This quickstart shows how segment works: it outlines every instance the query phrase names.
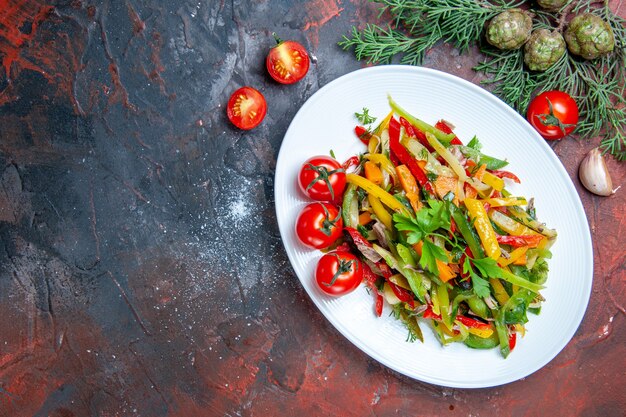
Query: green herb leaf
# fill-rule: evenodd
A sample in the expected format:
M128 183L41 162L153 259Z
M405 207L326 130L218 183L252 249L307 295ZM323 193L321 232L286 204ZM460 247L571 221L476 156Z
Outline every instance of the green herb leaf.
M486 277L493 278L500 278L503 276L501 268L497 265L496 261L491 258L485 258L481 259L473 259L472 262L482 275Z
M361 124L365 124L365 125L374 123L375 122L377 118L370 115L369 114L369 109L364 107L362 113L360 113L356 112L355 115Z

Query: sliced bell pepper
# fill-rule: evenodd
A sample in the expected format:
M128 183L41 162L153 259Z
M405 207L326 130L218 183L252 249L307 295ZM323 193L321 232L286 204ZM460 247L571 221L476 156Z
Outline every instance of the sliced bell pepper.
M410 137L415 137L429 152L433 152L434 150L428 142L424 133L420 130L416 128L409 122L403 117L399 117L400 123L405 129L405 130Z
M458 194L457 189L458 184L458 180L454 177L438 176L434 182L434 186L437 196L442 199L450 192L454 193L454 197L453 201L454 205L458 206L459 202Z
M400 183L404 190L413 210L417 213L423 206L420 200L419 195L419 189L415 177L411 173L409 169L404 165L399 165L395 168L398 179Z
M346 180L349 184L353 184L363 189L374 196L380 199L381 202L391 209L398 211L405 215L410 215L408 211L401 202L394 198L393 196L383 189L365 178L353 173L348 173L346 176Z
M372 182L377 185L381 185L383 182L383 177L381 169L373 162L368 160L363 164L365 177Z
M512 180L517 183L521 183L520 179L514 174L508 171L500 170L490 170L489 172L494 175L500 178L507 178Z
M360 141L366 145L368 145L371 137L372 136L371 132L366 129L362 126L357 125L354 130L356 135Z
M494 295L496 299L500 305L504 305L508 300L510 298L504 287L498 278L489 278L490 284L494 291Z
M529 228L549 238L555 238L557 234L556 230L547 228L546 226L535 219L531 218L526 212L518 207L511 207L509 210L512 216L518 221L525 225Z
M415 117L410 114L405 110L398 105L389 95L388 97L388 101L393 111L400 116L404 117L408 121L414 126L420 130L425 133L430 133L436 136L438 140L448 144L454 139L455 135L453 134L447 134L438 129L431 125Z
M365 156L366 159L375 163L379 165L381 169L388 173L393 179L394 183L396 183L396 172L395 167L388 158L384 154L376 153L370 153Z
M447 134L454 134L451 127L446 123L442 120L440 120L435 124L435 128ZM454 137L450 142L451 145L463 145L463 144L460 140L455 134Z
M371 214L369 211L365 211L360 214L359 215L359 222L357 222L361 225L365 225L371 222L372 220Z
M399 160L401 164L406 165L421 186L425 188L429 192L433 193L434 191L423 170L419 166L416 161L407 150L400 142L400 124L396 119L392 117L389 123L389 143L392 154Z
M491 225L486 211L482 203L475 199L470 199L466 198L464 202L470 216L474 222L474 224L486 253L488 257L497 260L501 254L501 250L497 241L496 233Z
M483 203L489 204L491 208L492 207L517 206L527 205L527 201L525 198L521 197L494 198L493 198L482 199Z
M484 257L484 252L478 240L475 235L467 218L459 208L453 205L449 206L452 218L463 238L468 245L470 252L470 256L480 258Z
M390 232L392 229L392 216L383 205L380 201L380 199L371 194L368 194L368 200L373 211L376 216L385 226Z
M481 181L486 184L493 188L495 190L499 191L503 190L505 185L503 180L487 171L483 175Z
M358 165L360 161L358 156L352 156L342 164L342 168L346 171L351 167L353 166L357 166Z
M484 175L486 171L486 164L482 164L473 174L472 176L479 180L482 180Z
M497 235L497 239L498 243L503 244L509 245L516 248L522 247L524 246L530 248L536 248L544 238L542 235L536 234L531 235L505 236Z
M376 281L378 280L378 276L372 271L370 267L366 262L362 262L361 264L363 272L363 280L367 287L371 290L375 297L375 312L377 317L381 317L382 313L383 305L383 296L379 291L376 285Z
M468 181L468 178L464 168L460 163L458 159L438 140L436 136L426 131L426 136L428 141L438 154L445 160L452 171L463 181Z
M498 264L502 267L507 266L516 262L521 258L524 257L526 253L529 248L528 246L521 246L512 251L509 255L509 259L501 257L498 261Z

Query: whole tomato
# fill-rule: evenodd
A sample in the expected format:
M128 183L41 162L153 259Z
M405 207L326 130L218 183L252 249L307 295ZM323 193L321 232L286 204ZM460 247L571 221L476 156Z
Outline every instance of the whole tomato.
M339 162L331 157L322 155L310 158L303 164L300 170L298 178L299 187L306 196L317 201L327 201L340 202L346 185L346 176L345 171Z
M318 262L315 274L316 283L322 291L330 295L337 296L348 294L356 289L363 280L363 268L359 259L349 251L335 251L323 255Z
M578 123L579 115L577 104L571 96L564 92L554 90L541 93L532 100L527 111L527 119L542 137L548 140L555 140L560 139L572 132Z
M332 245L336 240L342 236L343 222L341 216L341 210L331 204L319 202L309 204L303 208L296 221L296 234L302 243L308 246L318 249L326 248Z

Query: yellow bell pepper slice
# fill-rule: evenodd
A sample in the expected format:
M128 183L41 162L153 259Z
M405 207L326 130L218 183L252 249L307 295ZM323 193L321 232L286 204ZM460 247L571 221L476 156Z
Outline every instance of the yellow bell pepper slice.
M373 211L376 216L388 229L388 230L392 230L392 216L382 204L379 198L378 198L372 194L368 194L368 200Z
M494 190L501 191L503 190L505 185L504 180L488 172L485 172L482 177L481 181L486 184L492 187Z
M527 246L523 246L515 249L509 254L509 258L499 257L498 264L503 267L508 265L513 264L521 258L525 259L525 255L529 247Z
M501 306L505 304L510 298L504 287L498 278L489 278L490 285L491 285L494 291L494 295L496 299Z
M515 206L522 206L527 205L527 200L523 197L508 197L506 198L488 198L481 201L484 203L488 203L492 207Z
M468 327L468 332L479 337L484 338L489 338L493 334L493 330L490 326L490 328L476 328Z
M371 153L364 156L366 159L375 163L379 165L381 169L388 173L390 176L394 177L394 182L396 173L394 165L391 162L386 155L378 153Z
M497 261L500 256L501 250L497 241L496 233L491 225L486 211L483 205L479 200L469 198L465 198L464 203L470 216L474 222L474 225L477 231L486 254L489 257Z
M353 173L348 173L346 176L346 181L359 187L378 198L385 205L393 210L400 211L404 216L409 216L410 214L403 204L386 191L372 182L365 178Z

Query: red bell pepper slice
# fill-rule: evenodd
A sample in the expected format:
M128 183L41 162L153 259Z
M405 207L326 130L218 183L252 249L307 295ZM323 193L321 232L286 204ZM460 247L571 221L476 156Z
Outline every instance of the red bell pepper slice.
M453 132L449 125L440 120L435 125L436 128L441 131L447 134L453 134ZM456 135L455 136L450 142L451 145L464 145Z
M429 182L423 170L419 166L415 160L404 146L400 142L399 138L400 130L400 124L396 119L392 117L389 123L389 136L390 138L389 143L392 154L396 156L400 163L407 166L420 185L430 193L434 193L434 190L432 186Z
M521 183L520 179L514 174L508 171L500 170L489 170L490 173L500 178L507 178L512 180L517 183Z
M360 126L357 125L354 130L356 135L359 139L362 142L366 145L368 145L371 137L371 133L366 129L364 127Z
M393 275L391 268L387 265L385 261L381 261L377 263L376 264L376 265L380 270L384 278L387 279Z
M491 325L469 317L460 315L457 315L455 318L456 321L458 321L467 327L471 328L482 329L490 329ZM432 310L432 306L431 308L430 304L423 314L423 318L428 319L441 320L441 316L436 314Z
M505 244L514 247L529 246L527 247L533 248L537 247L542 240L544 236L538 234L536 235L530 235L508 236L496 235L497 240L499 244Z
M357 166L359 163L359 157L357 156L352 156L342 164L342 168L346 171L351 167L353 166Z
M516 332L512 332L509 336L509 342L508 340L509 346L509 350L511 351L515 348L516 344Z
M383 296L378 290L376 286L376 281L378 280L378 276L372 271L370 267L366 262L362 262L361 264L363 272L364 281L366 285L373 293L376 298L375 303L375 312L377 317L381 317L382 313L383 305Z
M491 325L469 317L460 315L457 315L455 319L456 320L457 320L464 325L470 328L483 329L481 330L491 329Z
M397 298L402 302L408 303L411 308L414 308L415 306L414 300L411 294L406 290L405 289L398 286L392 282L391 281L387 281L387 283L391 288Z
M408 135L417 139L423 146L427 148L429 152L433 152L434 150L428 141L424 133L420 130L414 127L412 124L402 117L398 118L402 127L403 126Z

